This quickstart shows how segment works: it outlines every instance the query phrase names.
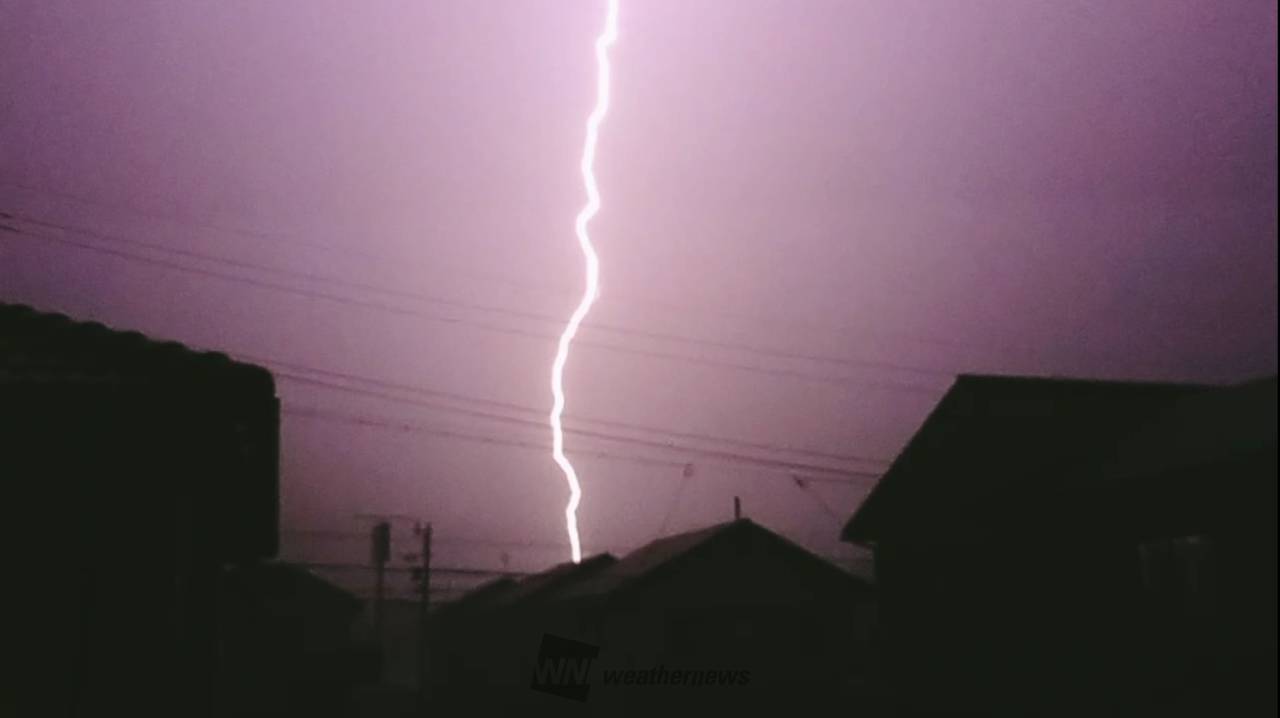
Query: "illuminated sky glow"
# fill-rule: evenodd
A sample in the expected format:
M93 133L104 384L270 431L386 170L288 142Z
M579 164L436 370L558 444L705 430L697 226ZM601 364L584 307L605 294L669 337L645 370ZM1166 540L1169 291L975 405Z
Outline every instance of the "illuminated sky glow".
M875 473L900 452L957 372L1220 383L1275 374L1277 347L1276 3L1245 0L941 3L934 1L623 0L627 26L609 50L611 94L594 168L603 206L587 225L601 260L601 289L566 362L565 448L585 491L577 514L584 559L728 520L736 495L750 518L825 556L863 561L837 534L875 482L860 475L798 488L783 461ZM597 102L595 41L605 28L607 0L332 4L293 0L240 3L92 3L48 0L1 4L0 81L10 99L0 117L0 211L42 222L2 220L29 235L0 230L0 298L271 364L281 397L280 556L297 561L367 563L367 528L352 513L415 513L434 523L438 564L532 573L569 560L566 477L550 456L548 373L560 335L583 294L583 261L572 223L587 199L580 169L587 118ZM751 463L712 460L703 449L753 455Z

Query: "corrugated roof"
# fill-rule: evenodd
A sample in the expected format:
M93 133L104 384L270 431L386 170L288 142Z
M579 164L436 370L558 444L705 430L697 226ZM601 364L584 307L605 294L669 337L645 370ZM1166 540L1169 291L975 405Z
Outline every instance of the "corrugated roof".
M0 391L4 392L6 418L32 427L58 422L57 416L74 412L78 420L40 434L45 438L20 455L32 477L56 482L67 491L87 491L89 486L137 470L137 459L160 456L151 442L163 440L169 449L200 446L189 459L203 467L190 473L177 464L164 473L176 481L208 491L198 510L207 515L226 514L207 528L220 558L227 560L259 559L274 555L278 549L279 403L271 373L259 367L234 361L221 353L195 351L175 342L156 341L137 332L116 330L99 323L75 321L63 315L38 311L27 306L0 303ZM110 446L111 464L100 475L72 472L46 476L50 464L43 458L52 450L78 451L80 445L108 451L96 441ZM172 428L173 435L156 436L155 427ZM141 505L129 504L115 510L142 510ZM213 480L200 484L190 483L195 476ZM217 466L216 478L205 470Z
M154 340L138 332L117 330L96 322L76 321L62 314L42 312L25 305L0 303L0 382L63 382L139 384L181 383L187 386L202 385L222 391L230 389L274 394L274 383L271 374L261 367L235 361L223 353L193 350L177 342Z

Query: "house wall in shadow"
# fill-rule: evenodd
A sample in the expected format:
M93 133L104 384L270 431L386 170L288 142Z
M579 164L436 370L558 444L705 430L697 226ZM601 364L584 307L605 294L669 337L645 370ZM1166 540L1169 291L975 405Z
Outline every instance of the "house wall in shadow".
M520 585L537 584L539 575L506 586L496 585L477 597L477 605L458 616L440 615L440 649L462 663L474 660L472 674L438 673L440 695L453 694L455 706L464 704L483 675L493 696L510 700L509 708L553 710L563 699L529 690L544 635L551 634L599 647L591 678L590 710L600 715L645 709L708 707L723 710L748 708L765 697L787 699L796 707L864 695L871 670L870 630L874 622L875 593L872 586L755 523L746 519L661 539L616 560L605 555L548 571L563 578L520 598ZM712 686L604 685L604 672L611 670L653 670L716 670L727 676L724 684ZM728 680L736 672L744 680Z
M222 683L219 697L227 715L254 716L300 716L336 718L355 715L355 685L362 680L376 677L376 652L356 643L352 627L363 603L350 593L315 576L303 568L281 563L261 563L232 568L222 577L221 641Z
M224 564L270 557L276 552L279 408L271 375L263 369L185 347L13 305L0 305L0 459L3 463L4 548L12 617L21 617L5 640L6 715L208 715L216 704L219 572Z
M1275 619L1276 388L1273 380L1233 388L996 377L960 377L845 528L844 539L875 548L883 663L902 715L1239 715L1260 701L1274 715Z

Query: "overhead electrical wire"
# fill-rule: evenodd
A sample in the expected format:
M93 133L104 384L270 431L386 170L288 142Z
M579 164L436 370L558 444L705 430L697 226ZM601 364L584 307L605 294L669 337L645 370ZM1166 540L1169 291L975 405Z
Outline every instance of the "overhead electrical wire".
M177 271L255 286L259 288L374 310L420 318L453 325L466 326L483 331L544 340L555 339L556 335L479 322L452 316L443 316L400 305L368 300L211 269L198 267L105 246L0 223L0 229L21 236L48 241ZM872 380L843 375L833 375L749 364L740 362L626 346L586 339L578 342L582 345L618 353L718 367L829 384L864 387L884 391L894 391L918 394L933 398L946 388L881 379ZM17 219L16 215L0 212L0 219Z
M703 458L717 458L735 461L747 461L780 469L807 471L834 471L844 473L845 469L752 456L738 453L639 438L586 429L567 428L565 432L585 438L637 445L643 447ZM452 408L405 397L401 397L374 391L339 385L289 374L282 374L284 378L338 390L432 408L448 410ZM534 428L541 426L537 421L466 408L455 408L455 413L488 420ZM871 472L862 472L874 476Z
M286 414L360 426L455 439L489 445L503 446L545 452L550 443L515 439L505 436L464 431L450 428L427 426L386 417L371 416L286 405L282 412ZM710 463L743 469L750 468L760 471L761 475L790 479L790 474L777 473L779 469L792 469L792 462L778 462L750 457L733 457L721 452L711 452L702 457ZM806 477L811 482L856 485L879 478L880 473L815 466L793 469L814 474ZM685 469L689 462L587 449L575 452L582 457L663 467Z
M424 402L419 398L406 397L402 394L439 398L474 406L482 406L534 416L541 413L535 408L514 403L477 398L456 392L449 392L320 369L251 354L232 352L243 360L270 366L277 377L341 391L346 391L448 411L471 414L481 418L489 418L489 414L455 408L446 404ZM887 459L806 449L724 437L694 432L670 430L629 422L579 417L570 418L571 432L578 431L581 426L591 424L618 429L709 443L718 443L739 448L784 454L802 455L834 461L870 463L884 465L889 463ZM365 385L401 394L385 394L301 375L296 372ZM509 417L503 416L497 420L504 421Z
M364 250L346 245L315 240L283 232L272 232L225 226L214 223L146 210L122 203L95 199L63 190L39 187L24 183L0 180L0 186L8 186L32 193L60 199L84 206L110 210L176 226L195 228L237 236L273 245L289 244L372 260L382 264L400 266L404 258ZM989 345L894 330L874 330L846 325L819 323L803 318L741 313L722 308L713 308L630 297L626 302L696 313L755 324L765 323L777 325L798 326L825 333L848 332L879 334L916 343L937 346L988 349ZM577 292L556 286L471 270L458 267L451 269L482 281L504 284L525 291L568 296ZM616 289L609 295L616 301L620 293Z
M103 233L84 227L44 220L20 213L0 213L1 218L80 235L240 269L470 311L488 312L539 322L560 322L558 318L534 312L465 302L437 296L261 264ZM0 229L178 271L249 284L263 288L453 324L463 324L486 330L533 338L553 338L553 335L478 323L457 317L430 315L395 305L330 294L204 269L32 232L0 223ZM816 355L598 323L590 328L623 336L698 346L765 357L939 377L952 377L950 372L874 360ZM594 439L627 443L678 453L690 453L729 464L775 469L799 469L874 478L879 474L783 461L598 432L574 427L565 431ZM536 443L347 414L302 409L286 407L286 414L431 435L534 450L546 449ZM770 452L810 455L831 460L885 463L885 460L788 447L598 419L575 419L573 423L584 422ZM289 380L508 423L541 426L539 422L375 392L279 371L275 374ZM813 380L861 383L853 377L831 377L630 348L599 342L582 342L594 348ZM539 412L533 408L351 375L293 365L308 373L333 375L351 381L387 386L402 391L445 396L453 401L494 405L522 412ZM161 220L268 241L287 241L389 261L383 256L291 237L155 215L150 215ZM688 484L687 463L599 451L584 451L583 457L686 469L677 494ZM831 508L808 488L807 482L857 484L847 479L792 475L792 480L834 518ZM479 569L437 567L440 573L494 575L508 572ZM13 183L0 183L87 203L93 202L77 196ZM880 382L887 388L932 392L937 389L895 382ZM479 543L459 540L446 543ZM97 204L116 209L117 205Z
M644 445L653 448L698 456L704 459L715 459L735 463L746 463L778 469L840 473L873 477L878 475L870 472L858 472L797 462L783 461L697 447L680 446L667 443L638 439L634 437L625 437L575 428L574 432L600 439ZM87 248L91 250L157 264L161 266L202 273L207 271L172 263L149 257L140 257L109 248L82 244L65 238L39 234L11 226L0 224L0 228L11 232ZM385 399L405 401L406 398L319 381L309 377L292 377L292 379L326 386L333 389L375 395ZM751 448L777 451L781 448L752 442L739 442ZM517 418L502 416L494 414L483 417L513 423L525 423ZM706 441L727 441L718 437L686 434L687 438ZM841 456L839 460L866 461L865 457ZM679 462L658 462L663 465L683 467ZM595 452L595 458L610 458L605 452ZM653 427L630 427L644 431L653 431ZM299 290L293 287L281 287L285 290ZM528 410L527 406L518 408L522 411ZM535 448L530 443L526 448ZM653 459L644 459L653 464ZM808 453L802 450L794 453ZM232 275L236 279L246 279ZM838 455L828 455L829 459ZM535 422L528 422L532 427ZM214 276L225 276L215 273ZM307 369L314 372L319 370ZM634 459L641 457L628 457Z
M253 271L391 296L458 309L493 313L555 325L562 323L561 319L549 314L462 301L416 291L394 288L332 276L261 264L98 231L86 227L37 218L21 212L0 211L0 216L43 227L77 234L105 241L129 245ZM589 325L591 329L656 341L687 344L778 359L831 364L860 369L872 369L934 377L952 377L952 372L885 361L821 355L773 349L759 346L621 326L595 321Z

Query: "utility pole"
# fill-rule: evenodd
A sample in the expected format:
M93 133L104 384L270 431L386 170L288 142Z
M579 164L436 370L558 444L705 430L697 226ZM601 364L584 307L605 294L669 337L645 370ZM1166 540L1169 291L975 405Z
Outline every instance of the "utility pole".
M419 518L403 514L385 514L364 513L355 515L357 520L376 520L372 530L373 548L373 562L375 571L374 604L373 616L374 628L385 675L387 662L391 659L385 632L385 568L391 557L391 525L393 521L412 522L414 534L422 537L422 557L410 553L403 556L405 562L421 558L422 568L413 569L413 579L421 582L423 632L425 633L429 571L431 527ZM420 669L425 675L425 653L419 657ZM426 689L423 683L419 693Z
M386 521L380 521L372 527L372 561L375 569L374 622L374 628L377 642L381 650L385 644L384 627L384 598L385 566L390 556L390 524Z
M736 496L734 498L734 521L741 519L741 504L740 497Z
M418 677L417 714L422 715L426 707L428 687L429 627L431 552L431 546L433 529L430 522L415 525L415 533L419 533L421 540L420 566L416 571L420 593L419 614L418 663Z

